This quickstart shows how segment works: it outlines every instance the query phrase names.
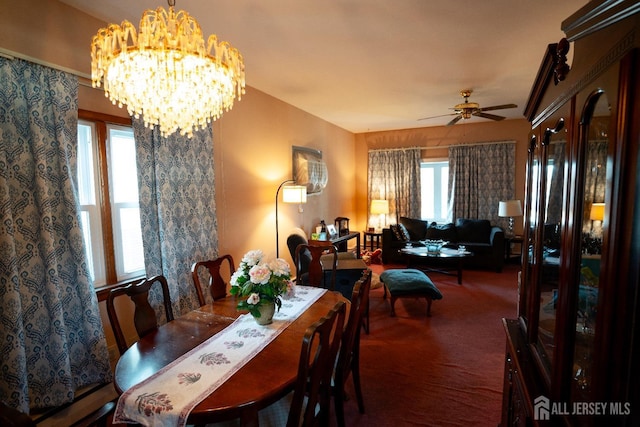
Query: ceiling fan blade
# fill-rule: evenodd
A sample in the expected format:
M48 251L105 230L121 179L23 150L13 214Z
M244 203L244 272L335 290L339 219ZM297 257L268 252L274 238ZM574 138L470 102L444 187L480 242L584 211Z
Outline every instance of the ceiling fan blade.
M506 118L502 116L492 115L494 114L488 114L481 111L477 111L479 112L474 112L473 115L476 116L485 118L498 121L503 120Z
M448 113L450 114L446 114L434 116L417 119L418 121L423 120L431 119L436 118L455 115L459 114L457 113Z
M517 108L517 105L513 104L506 104L502 105L499 105L487 107L480 108L479 110L482 111L487 111L496 110L513 108Z
M447 122L446 126L450 126L455 124L460 120L462 119L462 115L458 115L457 117L453 119L448 123Z

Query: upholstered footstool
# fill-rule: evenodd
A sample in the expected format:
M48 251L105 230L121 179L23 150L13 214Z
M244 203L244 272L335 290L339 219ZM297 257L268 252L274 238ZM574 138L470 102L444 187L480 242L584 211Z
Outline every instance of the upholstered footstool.
M425 298L427 301L427 316L431 316L430 312L432 301L442 299L442 295L438 289L424 272L416 269L391 269L383 272L380 276L380 280L384 285L384 298L386 299L388 290L390 296L391 316L395 316L395 308L394 310L395 301L400 297L406 297Z

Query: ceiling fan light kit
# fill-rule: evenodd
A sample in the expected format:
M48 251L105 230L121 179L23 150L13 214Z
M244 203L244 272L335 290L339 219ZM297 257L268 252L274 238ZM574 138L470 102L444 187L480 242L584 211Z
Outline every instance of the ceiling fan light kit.
M453 107L454 113L423 118L418 120L424 120L447 116L456 116L445 126L450 126L455 124L462 119L466 120L471 118L473 116L480 117L496 121L500 121L505 119L505 117L492 114L485 113L485 111L499 110L502 109L516 108L518 106L514 104L505 104L481 108L479 104L474 102L469 102L468 99L473 91L469 89L467 90L463 90L459 93L464 99L464 103L457 104Z

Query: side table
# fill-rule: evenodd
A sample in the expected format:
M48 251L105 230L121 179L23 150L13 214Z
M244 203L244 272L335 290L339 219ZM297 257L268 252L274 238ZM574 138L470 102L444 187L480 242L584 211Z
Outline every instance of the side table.
M363 232L364 238L364 248L366 251L367 247L367 241L369 242L369 246L371 251L373 251L373 250L381 247L381 243L380 241L382 234L382 232L377 232L365 231ZM375 249L374 247L375 244Z
M505 236L505 261L508 262L512 261L520 263L521 258L522 254L523 244L523 236L516 235L512 236ZM519 252L513 252L513 246L518 244L520 248Z

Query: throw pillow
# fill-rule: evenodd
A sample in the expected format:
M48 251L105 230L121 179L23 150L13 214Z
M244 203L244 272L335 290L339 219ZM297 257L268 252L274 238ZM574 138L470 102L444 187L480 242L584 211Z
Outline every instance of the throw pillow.
M456 229L453 223L443 224L438 225L436 222L432 222L427 229L426 234L426 239L431 240L442 240L446 242L451 242L455 243L458 239Z
M402 240L406 241L410 241L411 239L410 233L408 231L406 227L402 224L398 224L398 229L399 233L403 236L403 239Z
M427 222L422 220L409 218L405 217L400 217L399 223L405 226L407 230L410 237L409 240L414 241L424 240L427 227Z
M409 240L408 235L405 228L400 224L394 224L389 226L398 241L407 241Z

